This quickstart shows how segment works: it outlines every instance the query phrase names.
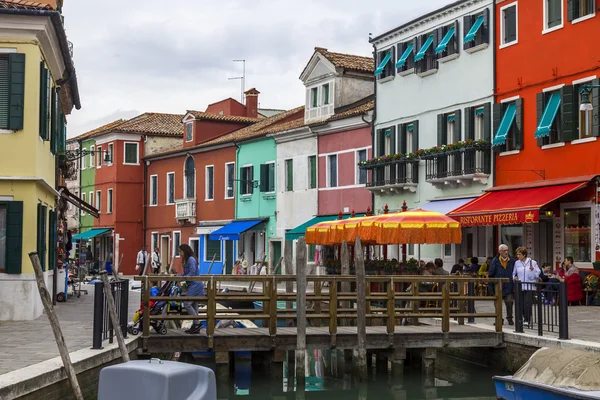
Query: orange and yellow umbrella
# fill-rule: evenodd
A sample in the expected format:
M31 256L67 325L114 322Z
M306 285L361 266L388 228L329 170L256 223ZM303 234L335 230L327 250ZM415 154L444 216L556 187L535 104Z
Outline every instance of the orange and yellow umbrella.
M324 245L329 244L329 231L330 226L338 222L342 222L339 220L334 220L330 221L323 221L311 226L306 229L305 238L307 244L315 244Z
M329 227L329 233L328 240L329 244L341 244L344 240L350 244L354 243L360 223L372 217L362 216L364 217L356 217L337 221Z
M365 240L370 235L376 235L376 242L379 244L440 244L461 243L462 239L462 233L460 223L444 214L420 209L410 211L386 215L385 218L380 218L372 223L372 231L365 235Z

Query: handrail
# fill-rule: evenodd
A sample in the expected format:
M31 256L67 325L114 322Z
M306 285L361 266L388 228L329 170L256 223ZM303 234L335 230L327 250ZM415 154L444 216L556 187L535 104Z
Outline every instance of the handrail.
M365 277L367 305L365 319L368 325L386 326L387 333L393 336L399 323L405 320L417 322L419 318L441 318L441 332L450 332L450 318L455 317L460 325L464 324L464 318L495 318L495 330L502 333L502 285L507 279L454 276L369 275ZM145 311L143 318L143 338L147 339L150 334L150 321L155 320L206 320L207 326L208 347L213 349L216 321L221 320L262 320L272 337L277 336L277 320L296 320L296 309L277 309L277 301L295 301L296 294L285 289L286 285L279 289L278 284L296 280L296 275L261 275L257 276L231 275L201 275L192 277L162 275L137 276L132 279L142 282L144 309L149 310L150 301L196 301L204 306L198 316L178 315L152 315ZM343 321L350 320L357 324L358 310L346 302L358 302L357 293L341 291L345 282L356 282L356 276L327 275L323 276L306 276L307 282L312 283L307 289L305 306L306 320L318 326L326 319L331 337L331 345L335 346L338 327L346 325ZM149 283L166 280L178 282L185 281L206 281L206 296L150 296ZM257 292L238 292L218 293L217 288L221 282L242 283L250 281L261 282ZM495 295L465 295L465 285L492 283L496 285ZM263 301L263 309L218 309L217 302L245 302ZM467 312L466 304L475 301L488 301L496 303L496 311L492 313ZM440 291L429 291L434 283Z

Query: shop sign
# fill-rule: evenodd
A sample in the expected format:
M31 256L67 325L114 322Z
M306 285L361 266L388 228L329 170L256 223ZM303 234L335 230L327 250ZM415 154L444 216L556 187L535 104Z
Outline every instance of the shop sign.
M480 215L458 216L453 216L453 218L460 222L461 226L485 226L506 225L510 225L528 223L534 223L539 221L539 210L529 210L525 211L519 211L484 214Z

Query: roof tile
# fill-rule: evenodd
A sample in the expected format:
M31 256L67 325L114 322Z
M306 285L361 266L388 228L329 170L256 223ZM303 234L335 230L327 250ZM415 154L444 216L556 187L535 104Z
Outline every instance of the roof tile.
M156 136L170 136L175 137L183 135L183 124L181 121L184 116L180 114L152 113L149 112L133 118L122 124L115 127L112 131L122 133L146 134Z
M0 8L9 9L15 9L36 10L53 10L54 8L48 4L33 1L21 0L0 0Z
M127 121L124 119L119 119L114 121L90 131L77 136L72 138L68 140L69 142L73 141L86 139L104 133L121 124Z
M226 115L197 111L191 110L186 111L193 115L197 119L204 120L208 120L230 122L253 123L264 120L257 118L253 118L242 116Z
M322 55L334 65L337 67L364 72L374 72L375 68L375 63L372 57L359 56L355 55L331 52L325 48L315 47L315 51Z

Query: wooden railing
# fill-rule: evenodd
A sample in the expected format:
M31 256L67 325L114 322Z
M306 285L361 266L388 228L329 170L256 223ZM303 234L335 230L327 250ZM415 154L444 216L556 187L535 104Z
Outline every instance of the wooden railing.
M365 325L370 326L386 326L388 334L393 335L403 321L416 325L419 318L441 318L441 332L450 332L450 320L455 317L460 325L464 324L464 319L483 318L495 318L495 332L502 332L502 279L496 279L450 276L365 276L365 301L360 299L356 291L351 291L351 282L357 282L356 276L307 276L306 302L297 306L304 306L309 326L321 326L327 321L331 338L331 345L335 346L338 327L360 325L358 318L360 307L364 305ZM138 281L142 281L144 311L149 309L150 301L197 301L201 308L198 316L182 315L152 315L148 312L143 313L143 336L147 338L150 333L150 321L155 320L205 320L209 345L212 349L216 323L220 320L263 320L263 327L268 327L270 335L277 335L277 320L289 320L296 326L296 308L291 304L297 299L295 291L291 291L286 283L296 282L297 276L281 275L245 276L241 275L207 275L192 277L168 276L133 277ZM150 296L151 283L166 280L177 282L188 281L205 281L205 296ZM467 303L485 301L496 303L495 312L487 313L468 312ZM262 302L263 307L258 309L235 308L219 309L217 303L227 306L236 302ZM248 287L251 282L256 282L255 292L231 291L222 293L219 289L232 285ZM487 295L487 290L466 290L485 286L489 284L496 285L495 295ZM285 308L278 310L277 301L287 302Z

